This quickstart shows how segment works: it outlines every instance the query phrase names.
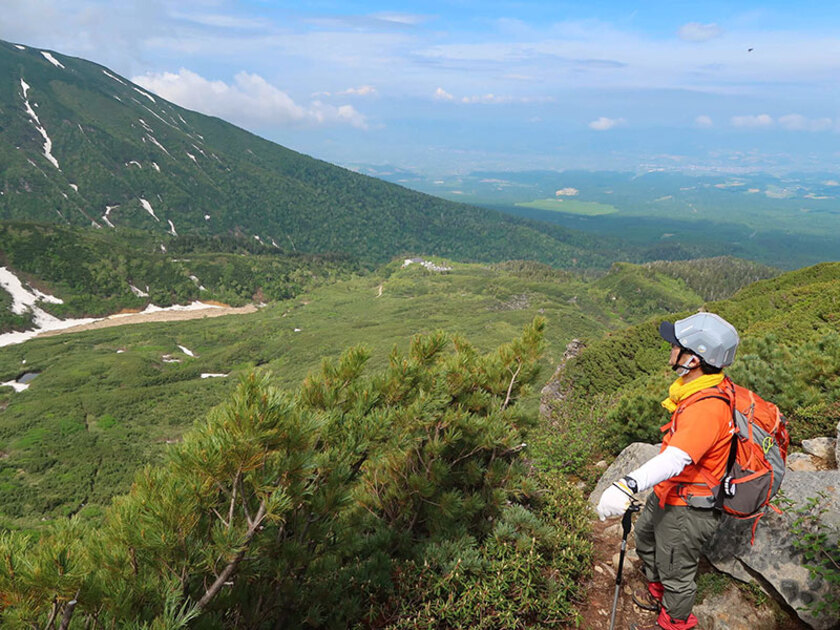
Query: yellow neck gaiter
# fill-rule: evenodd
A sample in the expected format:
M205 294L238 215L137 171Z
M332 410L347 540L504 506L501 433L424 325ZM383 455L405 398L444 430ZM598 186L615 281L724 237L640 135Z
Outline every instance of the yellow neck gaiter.
M715 387L723 381L725 377L723 373L704 375L686 384L683 381L683 377L677 378L671 385L669 389L669 397L662 401L661 405L671 412L675 411L679 403L695 393L704 389Z

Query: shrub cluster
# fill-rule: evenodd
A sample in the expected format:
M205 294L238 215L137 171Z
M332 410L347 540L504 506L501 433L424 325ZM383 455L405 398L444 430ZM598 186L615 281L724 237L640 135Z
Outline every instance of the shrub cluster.
M280 392L264 373L245 377L231 400L215 410L157 465L140 471L129 494L114 499L98 528L75 517L60 522L38 536L7 531L0 538L0 620L4 627L45 627L65 617L72 628L94 625L165 629L193 625L204 628L247 627L510 627L556 625L573 619L572 601L591 562L583 497L571 487L533 474L523 456L525 436L534 421L518 411L517 403L537 376L544 324L539 318L526 328L522 337L483 356L464 340L440 334L415 337L406 356L393 351L386 371L366 375L367 351L355 347L308 378L295 393Z

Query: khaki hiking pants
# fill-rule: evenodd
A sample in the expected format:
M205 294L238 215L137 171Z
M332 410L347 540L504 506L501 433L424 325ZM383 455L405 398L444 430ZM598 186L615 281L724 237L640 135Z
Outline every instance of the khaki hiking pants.
M721 516L718 510L666 505L663 509L659 507L659 500L655 493L651 493L635 525L635 536L636 550L644 565L644 572L649 581L662 582L664 589L663 606L673 619L687 620L694 604L697 590L695 579L702 547L715 531Z

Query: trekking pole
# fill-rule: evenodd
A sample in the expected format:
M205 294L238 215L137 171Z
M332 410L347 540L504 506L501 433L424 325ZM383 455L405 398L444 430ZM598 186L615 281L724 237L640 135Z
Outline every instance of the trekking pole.
M616 585L612 610L610 626L610 630L614 630L616 613L619 594L622 581L623 566L626 553L627 539L631 530L632 524L632 514L639 511L641 508L640 504L634 500L631 500L631 504L627 509L622 519L623 536L620 548L619 564L617 568Z

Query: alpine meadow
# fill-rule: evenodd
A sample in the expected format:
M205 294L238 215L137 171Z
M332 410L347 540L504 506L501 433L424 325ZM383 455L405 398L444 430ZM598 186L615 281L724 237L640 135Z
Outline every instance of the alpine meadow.
M721 561L709 549L700 565L696 610L703 628L836 629L840 614L840 497L836 491L840 401L840 226L833 166L808 171L677 167L597 168L496 167L465 162L447 173L443 143L436 169L406 166L372 165L365 148L340 166L294 150L150 89L151 82L64 52L0 40L0 375L0 627L13 629L106 630L364 628L373 630L607 628L618 607L619 628L644 627L630 596L641 578L639 555L625 560L619 525L599 523L593 506L631 450L661 442L669 416L662 403L675 376L659 326L702 312L717 313L738 330L740 346L727 376L777 405L790 430L789 477L782 493L751 534L760 544L779 528L786 534L772 541L796 567L782 570L775 555L758 568L740 551ZM289 137L305 138L308 127L357 123L358 134L403 136L392 126L357 120L355 108L327 106L340 92L312 92L313 114L259 84L261 100L297 113ZM303 21L322 29L339 22L355 33L386 21L390 36L369 45L403 39L441 18L379 11L352 17L342 12ZM554 107L557 100L494 95L469 97L439 89L430 103L473 109L478 126L493 108ZM412 53L423 70L490 66L495 51L442 45ZM571 50L550 55L559 66L604 77L628 65ZM263 21L227 16L211 2L195 29L249 29ZM630 124L617 114L589 123L593 135ZM539 54L538 47L501 49L512 66ZM196 10L160 5L170 29ZM699 47L715 29L698 22L685 38ZM340 96L387 98L369 86L342 91ZM182 34L185 59L207 45ZM525 23L499 20L503 31L526 37ZM725 625L727 609L737 611L747 625ZM234 89L208 81L221 103ZM524 67L510 73L520 85L534 80ZM526 146L501 129L494 142ZM111 19L89 6L89 24ZM573 146L558 127L557 152ZM333 143L354 154L338 130ZM772 126L759 116L749 131Z

